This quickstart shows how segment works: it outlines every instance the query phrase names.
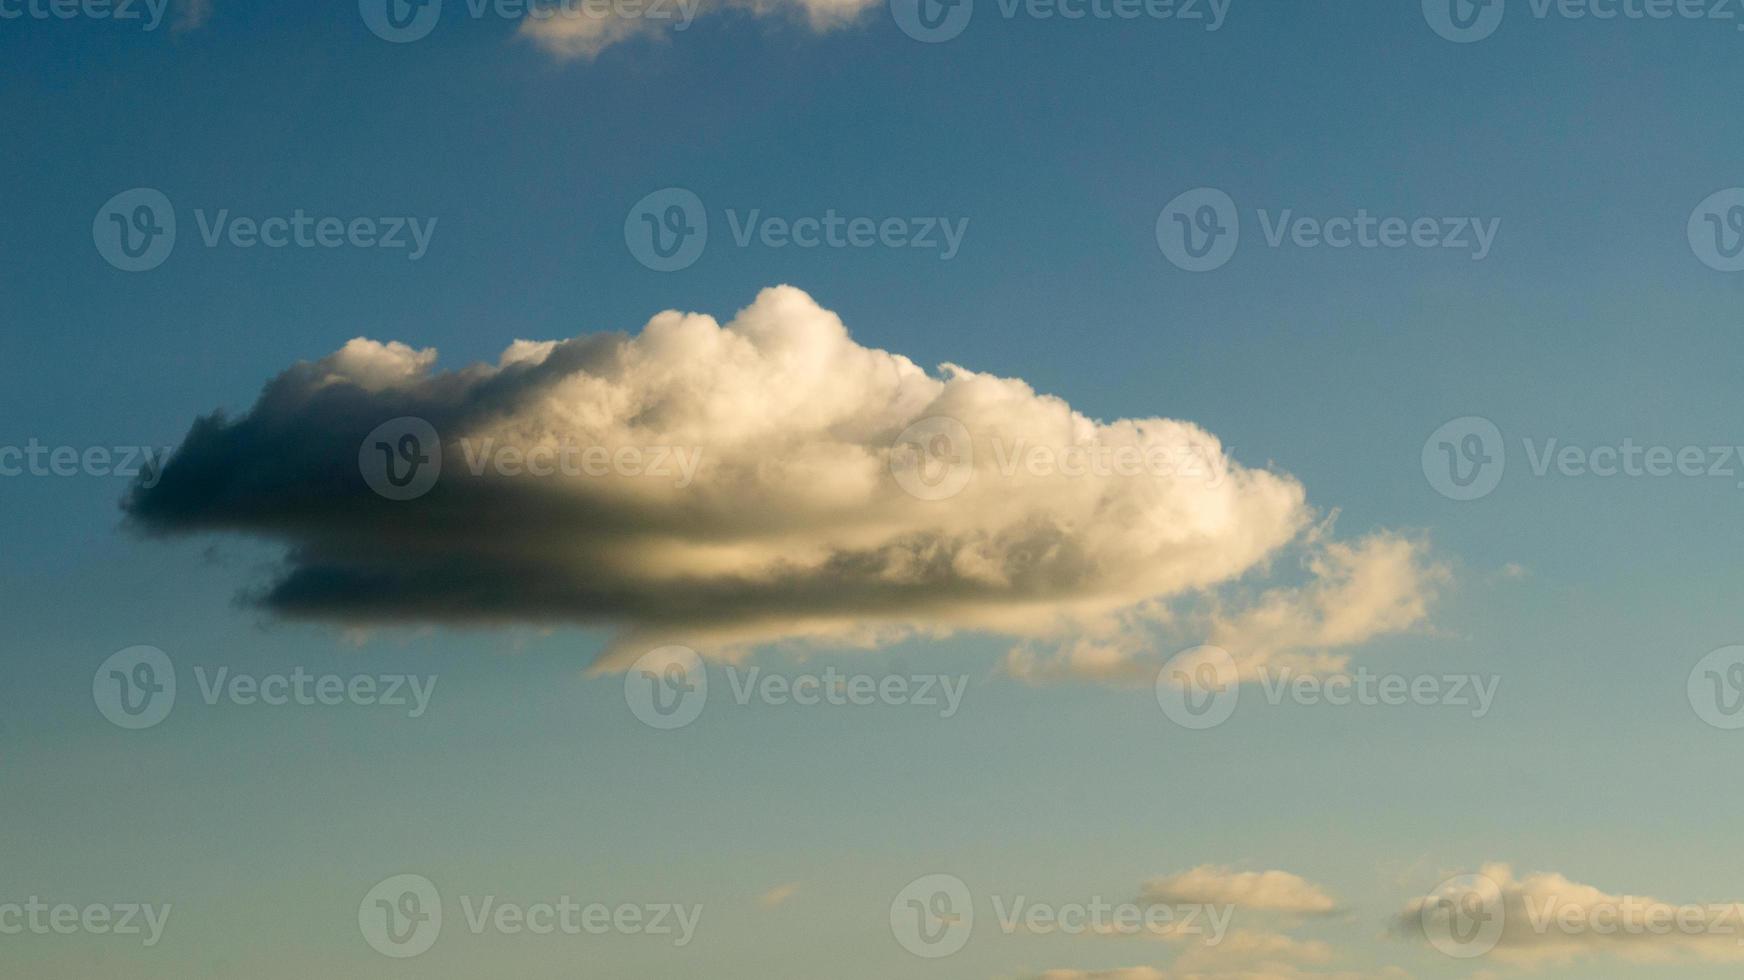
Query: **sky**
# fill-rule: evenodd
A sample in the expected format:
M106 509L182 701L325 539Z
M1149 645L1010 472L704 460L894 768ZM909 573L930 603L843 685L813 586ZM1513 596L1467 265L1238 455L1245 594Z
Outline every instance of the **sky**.
M1744 615L1737 613L1744 289L1744 120L1732 109L1744 6L1716 0L1268 3L777 0L684 7L604 0L560 11L446 0L279 5L203 0L108 5L0 0L0 297L0 745L0 973L33 977L790 977L1097 980L1735 976L1744 953L1744 855L1732 844L1744 737Z

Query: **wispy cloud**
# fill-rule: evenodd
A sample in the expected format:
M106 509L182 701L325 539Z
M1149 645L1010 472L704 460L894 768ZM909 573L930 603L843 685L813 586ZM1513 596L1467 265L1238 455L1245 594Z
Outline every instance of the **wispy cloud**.
M760 905L765 908L772 908L780 906L798 893L801 887L800 882L790 882L773 887L762 895L758 900Z
M1319 886L1295 874L1283 870L1239 871L1224 866L1202 865L1177 874L1152 879L1144 884L1141 901L1154 904L1187 905L1231 905L1241 910L1318 916L1332 914L1338 910L1337 901Z
M213 0L176 0L176 17L172 24L172 31L179 32L196 29L204 26L212 14Z

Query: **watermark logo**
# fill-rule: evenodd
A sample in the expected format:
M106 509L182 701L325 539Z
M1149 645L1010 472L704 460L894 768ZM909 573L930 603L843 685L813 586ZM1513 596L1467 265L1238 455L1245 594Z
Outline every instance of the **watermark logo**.
M442 928L442 904L440 894L429 879L417 874L399 874L383 880L366 893L359 905L357 916L360 931L367 943L381 955L396 959L415 957L429 950L438 939Z
M1735 7L1744 7L1740 0L1527 0L1527 11L1534 20L1542 22L1554 19L1567 21L1634 22L1678 20L1732 25L1735 30L1744 30ZM1424 17L1435 32L1445 39L1457 43L1470 43L1486 39L1496 32L1505 17L1507 0L1423 0Z
M434 427L424 419L409 416L394 419L380 425L365 437L359 448L359 469L365 481L374 492L388 500L403 501L415 499L429 492L438 480L442 466L442 445Z
M1130 21L1143 20L1202 24L1208 33L1218 31L1224 24L1233 0L996 0L997 14L1006 22L1021 18L1039 21ZM954 39L965 30L973 14L973 0L889 0L892 17L903 32L918 41L936 43Z
M1164 714L1177 725L1190 730L1203 730L1215 727L1228 720L1236 709L1240 694L1239 672L1233 656L1221 647L1205 645L1179 652L1158 671L1155 687L1157 701Z
M920 500L935 501L953 498L966 488L974 476L973 445L967 427L956 419L944 416L934 416L919 420L905 429L896 439L889 457L889 465L894 479L903 490Z
M1691 214L1687 230L1689 243L1696 256L1708 267L1721 272L1744 272L1744 188L1731 188L1716 192L1704 200Z
M1501 219L1476 216L1377 216L1360 207L1350 216L1317 217L1297 214L1290 207L1279 211L1261 208L1256 213L1267 247L1279 250L1287 246L1305 250L1324 248L1339 250L1355 248L1367 250L1408 248L1468 251L1472 261L1482 261L1491 254L1500 232Z
M113 267L128 272L142 272L156 268L168 258L176 242L176 213L166 195L156 189L140 187L122 192L112 197L98 210L92 226L93 240L100 255Z
M438 219L407 216L316 216L298 207L289 214L260 217L233 215L229 207L210 211L199 207L193 210L199 244L206 248L335 249L345 247L405 251L409 261L419 261L429 249ZM153 270L165 261L177 242L176 211L163 193L152 188L136 188L114 196L99 209L91 227L97 252L115 268L132 273Z
M995 468L1002 479L1011 479L1021 474L1033 478L1148 478L1160 480L1174 478L1203 480L1210 486L1219 486L1225 475L1225 458L1215 447L1189 442L1180 443L1108 444L1093 440L1062 446L1032 444L1024 437L1009 441L997 436L991 440Z
M393 43L407 43L422 39L433 30L441 16L442 0L359 0L359 11L366 25L376 36Z
M347 704L365 707L406 708L408 718L417 719L423 716L431 702L438 679L435 675L363 674L344 676L337 674L312 674L299 665L287 674L278 673L261 676L245 673L233 673L227 666L211 670L197 665L193 671L203 702L213 707L222 700L237 706L338 706Z
M595 902L584 905L566 893L550 901L512 901L494 894L459 894L460 925L470 936L599 936L613 933L627 936L670 937L673 947L686 947L694 937L704 908L699 904L655 903L644 904ZM358 925L367 944L385 956L400 959L418 956L433 947L444 929L443 900L431 880L419 874L399 874L382 881L367 892L358 908Z
M1687 689L1690 703L1696 714L1707 724L1717 729L1732 730L1744 729L1744 646L1728 646L1713 651L1701 659L1690 672Z
M674 488L683 489L690 486L699 472L704 453L702 447L621 445L616 447L588 444L564 436L532 445L498 444L493 436L475 440L467 436L458 440L466 468L475 478L491 473L506 478L603 478L614 476L637 479L669 480Z
M994 894L991 899L1000 931L1006 935L1051 935L1180 939L1196 936L1204 946L1215 947L1223 941L1236 908L1233 904L1175 904L1152 901L1111 901L1098 895L1085 902L1052 903L1034 902L1022 895L1007 898Z
M1368 707L1387 706L1452 707L1469 708L1474 719L1486 718L1494 704L1501 681L1500 675L1375 673L1366 667L1360 667L1353 673L1338 672L1327 674L1297 671L1290 667L1262 668L1257 674L1267 702L1275 707L1287 699L1301 706Z
M1499 486L1505 469L1506 457L1502 434L1493 422L1483 417L1467 416L1448 421L1433 432L1425 442L1421 451L1422 470L1431 487L1447 498L1459 501L1469 501L1487 496Z
M767 214L762 208L726 208L724 215L734 248L861 249L881 248L936 252L941 262L956 258L962 246L970 223L967 217L931 216L845 216L831 207L820 214L789 216ZM693 192L682 188L667 188L644 197L631 208L625 219L625 240L631 254L646 267L661 273L685 269L699 260L709 240L709 218L704 204Z
M1489 38L1500 26L1506 13L1505 0L1421 0L1424 16L1432 29L1444 39L1457 43L1472 43Z
M1730 479L1738 489L1744 489L1738 462L1744 459L1744 446L1715 444L1659 444L1638 442L1631 436L1614 443L1587 444L1565 443L1558 438L1523 436L1520 441L1527 469L1521 472L1533 478L1663 479L1673 477ZM1441 494L1455 500L1474 500L1492 493L1501 482L1506 461L1501 434L1493 423L1481 417L1467 417L1447 422L1427 439L1422 450L1422 467L1429 484Z
M1502 219L1468 215L1378 215L1360 207L1350 213L1321 216L1300 214L1293 208L1256 208L1254 213L1266 247L1276 250L1398 250L1410 248L1468 252L1472 261L1482 261L1490 255L1500 235ZM1228 194L1214 188L1200 188L1177 196L1158 216L1156 231L1157 243L1170 262L1188 272L1208 272L1223 267L1234 255L1242 237L1238 209Z
M1291 666L1262 665L1252 669L1249 679L1256 679L1266 702L1274 708L1286 702L1306 707L1413 707L1468 708L1473 719L1485 718L1493 707L1502 680L1498 675L1377 673L1363 666L1352 672L1301 671ZM1219 647L1202 647L1179 654L1159 671L1156 696L1166 715L1182 727L1198 731L1216 727L1229 719L1239 698L1240 681L1234 660Z
M408 261L416 262L427 255L439 218L394 215L344 217L335 215L315 216L298 207L287 215L272 215L265 218L232 214L228 207L209 212L203 208L195 208L194 215L202 246L211 249L227 246L239 249L265 248L275 250L291 247L302 249L336 249L344 247L363 249L405 250Z
M995 895L988 896L996 927L1003 935L1047 936L1145 937L1175 940L1195 937L1208 947L1220 944L1227 934L1236 906L1144 900L1114 901L1098 895L1086 901L1052 902L1036 901L1023 894ZM962 880L947 874L929 874L912 881L897 894L889 909L892 933L904 949L920 958L945 958L965 948L974 928L974 898Z
M1621 937L1675 936L1694 937L1738 936L1740 920L1744 918L1744 903L1722 903L1674 905L1639 896L1603 897L1595 902L1588 894L1572 899L1556 893L1537 898L1526 894L1521 900L1529 927L1538 935ZM1735 944L1744 945L1744 941L1735 940Z
M980 449L964 423L946 416L930 416L913 423L893 440L887 462L894 480L902 490L915 498L930 501L949 499L961 493L980 475L1005 481L1084 479L1204 480L1209 486L1219 486L1226 475L1226 459L1217 446L1192 442L1104 442L1096 438L1060 445L1033 443L1025 436L1010 438L997 432L982 439ZM987 464L978 471L975 464L978 457Z
M169 0L0 0L0 21L24 19L68 21L81 18L100 21L139 22L144 33L154 31L161 25Z
M260 675L233 672L229 667L208 668L198 664L192 669L200 698L209 707L225 702L242 707L327 706L355 705L364 707L405 708L408 718L421 718L429 708L438 679L434 676L395 674L368 675L313 674L299 665L289 672ZM120 727L134 730L152 727L169 715L177 700L177 675L171 659L161 650L147 645L122 650L103 661L93 678L93 698L101 714Z
M963 880L948 874L930 874L916 879L903 888L892 901L889 912L892 932L897 941L905 950L918 957L932 959L951 956L965 947L973 931L974 913L971 894Z
M631 208L624 225L625 241L632 255L647 268L660 272L673 272L687 268L701 257L708 241L708 215L701 198L686 188L670 187L647 194Z
M1505 924L1505 911L1502 890L1494 880L1483 874L1466 874L1449 879L1438 885L1421 905L1418 915L1424 934L1432 946L1447 956L1468 960L1487 954L1499 943Z
M1236 204L1228 194L1215 188L1202 187L1179 194L1160 212L1155 229L1156 240L1165 257L1177 267L1190 272L1208 272L1222 267L1234 256L1240 241L1240 220Z
M143 937L140 944L145 948L153 948L160 942L173 908L170 903L102 903L81 905L70 903L49 903L32 894L25 902L0 902L0 936L30 934L38 936L83 934Z
M742 670L736 666L728 666L727 679L735 703L744 707L754 699L767 706L841 706L864 707L877 705L937 708L940 718L949 719L956 715L962 704L969 680L968 675L842 673L832 665L821 672L792 675L762 671L758 666Z
M962 706L970 678L966 675L843 672L832 665L815 672L785 673L729 664L723 669L732 703L742 708L754 703L770 707L789 708L898 706L936 709L940 718L953 718ZM633 714L650 727L667 730L688 726L700 716L709 698L710 680L705 662L690 647L670 646L654 650L640 657L625 676L625 698Z
M0 445L0 478L35 477L68 478L78 476L136 478L144 488L151 489L157 485L174 447L128 446L53 446L44 444L33 436L24 446Z
M702 0L466 0L458 14L476 21L492 18L508 21L537 23L558 19L589 24L577 26L590 31L611 31L614 25L637 20L669 26L675 32L686 30L701 11ZM407 43L423 39L433 30L441 16L442 0L359 0L359 11L371 32L392 43Z
M910 37L924 43L940 43L954 39L966 29L973 15L973 0L889 0L889 6L893 19L901 30Z
M175 671L170 658L161 649L141 645L127 648L113 654L99 666L93 678L93 699L100 713L112 723L124 729L137 730L153 727L163 721L174 707L177 692Z
M651 650L637 659L625 676L625 699L635 717L650 727L662 730L674 730L688 726L699 718L708 700L708 675L702 659L693 649L679 645L670 645Z

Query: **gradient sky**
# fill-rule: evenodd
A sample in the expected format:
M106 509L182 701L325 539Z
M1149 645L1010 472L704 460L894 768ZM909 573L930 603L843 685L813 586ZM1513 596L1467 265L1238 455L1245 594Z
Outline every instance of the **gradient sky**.
M827 32L789 16L711 15L667 39L633 38L592 58L559 58L518 36L514 21L447 13L427 39L391 45L369 32L353 3L271 5L215 0L201 21L149 31L91 19L2 21L0 446L174 446L210 410L246 411L268 378L361 335L440 349L445 368L492 359L513 340L635 329L666 308L730 317L766 286L791 282L843 317L859 344L1022 379L1097 419L1160 415L1202 424L1243 464L1291 473L1346 534L1391 527L1422 534L1453 576L1422 625L1352 651L1375 671L1499 675L1495 710L1269 705L1248 695L1229 724L1198 733L1171 724L1148 687L1019 683L998 670L1010 641L966 632L865 651L757 655L766 668L969 675L962 712L711 705L694 726L653 732L626 708L621 675L587 676L609 633L579 628L398 629L352 638L333 626L284 623L236 598L266 580L282 549L238 538L145 539L122 528L120 477L0 477L0 738L0 901L172 902L173 919L154 949L117 936L0 936L0 972L16 976L989 978L1170 964L1166 943L1003 935L984 921L962 953L922 961L892 939L888 904L917 875L950 872L982 896L1128 900L1147 879L1206 864L1289 871L1325 887L1345 911L1284 930L1337 951L1303 970L1460 978L1509 964L1458 961L1388 932L1390 918L1446 877L1494 861L1671 902L1744 901L1744 852L1734 845L1744 734L1705 725L1685 696L1689 671L1707 652L1744 641L1738 604L1739 478L1534 478L1520 439L1592 445L1740 445L1743 278L1704 266L1685 239L1691 210L1716 190L1744 184L1744 122L1730 97L1744 76L1733 22L1537 19L1517 0L1494 37L1469 45L1438 38L1415 3L1236 3L1216 33L1176 22L1003 19L987 0L962 36L941 45L911 41L881 4ZM440 944L415 960L383 959L358 935L357 904L374 883L402 871L426 875L449 897L702 904L696 940L680 950L652 937L471 936L454 908ZM194 691L194 665L252 672L435 674L440 684L423 718L363 707L206 706ZM251 214L414 215L439 220L428 253L201 248L193 209ZM1266 248L1254 208L1318 215L1481 216L1502 221L1493 253ZM733 248L725 208L782 213L968 217L962 251ZM139 733L112 726L92 705L92 673L113 652L144 643L169 653L185 690L167 722ZM673 274L646 269L624 244L625 214L643 195L673 185L697 192L717 222L701 261ZM1245 210L1241 251L1212 274L1177 270L1156 246L1157 214L1175 195L1220 187ZM1419 455L1430 432L1462 415L1493 419L1509 448L1507 478L1481 501L1447 500L1426 481ZM148 273L118 272L93 247L92 218L111 196L136 186L160 189L179 209L176 252ZM1609 979L1668 974L1602 953L1536 975ZM1677 960L1678 976L1733 977L1738 965Z

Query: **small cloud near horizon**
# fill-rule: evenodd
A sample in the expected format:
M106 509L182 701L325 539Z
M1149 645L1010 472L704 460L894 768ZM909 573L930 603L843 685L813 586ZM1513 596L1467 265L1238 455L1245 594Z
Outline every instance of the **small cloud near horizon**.
M758 902L762 908L774 908L780 906L799 892L802 885L798 882L790 882L775 886L759 897Z

